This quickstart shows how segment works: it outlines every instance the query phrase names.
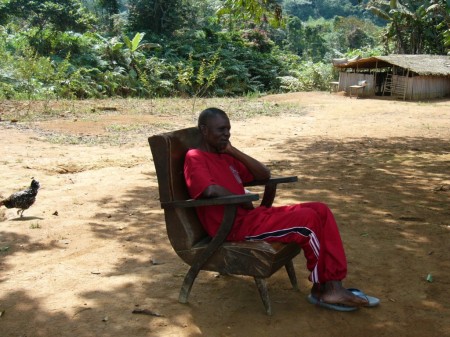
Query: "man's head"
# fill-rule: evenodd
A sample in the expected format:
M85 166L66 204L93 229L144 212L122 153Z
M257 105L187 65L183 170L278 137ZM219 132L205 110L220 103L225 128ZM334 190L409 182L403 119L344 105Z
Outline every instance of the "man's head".
M203 138L202 146L204 150L211 152L215 152L219 153L223 152L229 143L230 133L231 128L229 119L227 115L223 110L216 108L207 108L200 113L198 120L198 126Z

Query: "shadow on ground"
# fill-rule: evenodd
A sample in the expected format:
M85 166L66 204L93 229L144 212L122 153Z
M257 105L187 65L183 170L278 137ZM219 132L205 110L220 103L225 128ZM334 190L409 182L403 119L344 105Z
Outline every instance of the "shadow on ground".
M213 336L220 330L222 336L358 336L443 336L449 333L448 322L450 303L448 296L450 262L448 257L450 216L448 183L450 168L450 145L446 140L413 138L383 139L366 138L347 141L326 140L314 141L292 139L278 146L273 152L288 153L290 160L268 162L275 175L299 175L299 183L280 187L277 203L319 200L329 204L339 222L349 261L349 285L361 287L382 299L382 307L344 314L312 307L305 300L309 286L302 256L294 261L301 284L300 293L292 291L284 271L275 274L268 283L275 314L269 318L265 314L252 279L202 272L194 285L188 306L177 303L178 291L187 268L172 250L165 234L163 213L160 209L154 174L145 173L140 186L130 190L118 200L111 196L98 201L103 213L96 214L90 223L91 229L104 245L120 242L127 252L126 256L118 257L114 271L99 277L99 290L82 293L80 306L73 316L41 307L39 298L32 297L33 290L1 294L0 300L4 313L0 322L10 332L7 336L193 336ZM137 282L118 283L113 291L102 291L102 278L119 277L124 274L133 276ZM8 318L8 308L14 305L16 315L27 318L28 326L14 327L14 321ZM136 315L131 312L137 308L149 308L155 315ZM115 227L101 220L109 214L115 214ZM118 235L117 223L129 229L126 235ZM27 241L28 237L16 238L1 237L3 241ZM427 274L433 274L433 283L426 281ZM54 249L58 246L47 246L33 249ZM8 268L7 264L1 263L3 273Z

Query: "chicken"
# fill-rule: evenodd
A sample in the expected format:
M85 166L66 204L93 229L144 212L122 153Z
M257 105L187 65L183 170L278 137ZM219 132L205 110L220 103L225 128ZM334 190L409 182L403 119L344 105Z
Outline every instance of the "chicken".
M7 208L18 208L17 214L20 214L22 218L24 210L28 209L35 202L37 193L40 186L39 182L33 178L30 186L28 189L14 193L5 199L0 201L0 206L4 206Z

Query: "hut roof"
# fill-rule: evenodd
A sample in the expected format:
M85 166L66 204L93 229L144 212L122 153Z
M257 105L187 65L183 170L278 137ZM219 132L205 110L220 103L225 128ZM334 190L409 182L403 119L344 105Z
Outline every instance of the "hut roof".
M377 56L359 59L340 64L333 65L338 68L367 69L392 67L393 65L407 69L421 75L450 76L450 56L442 55L408 55L394 54L396 55L381 56Z

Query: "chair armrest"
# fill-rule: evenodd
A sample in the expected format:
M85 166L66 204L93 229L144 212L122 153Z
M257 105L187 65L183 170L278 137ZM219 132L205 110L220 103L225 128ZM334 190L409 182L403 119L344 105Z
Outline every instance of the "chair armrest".
M256 186L272 184L286 183L297 182L299 177L295 176L288 176L286 177L273 177L267 180L255 180L248 183L245 183L244 186Z
M244 186L253 186L264 185L265 187L263 197L261 202L261 206L271 207L275 198L278 183L289 183L298 181L297 176L289 176L287 177L281 177L271 178L267 180L263 181L252 181Z
M176 200L178 201L161 202L161 208L179 207L183 208L192 207L206 206L219 205L235 205L252 201L255 201L259 199L259 195L251 193L250 194L238 195L234 195L219 197L200 199Z

